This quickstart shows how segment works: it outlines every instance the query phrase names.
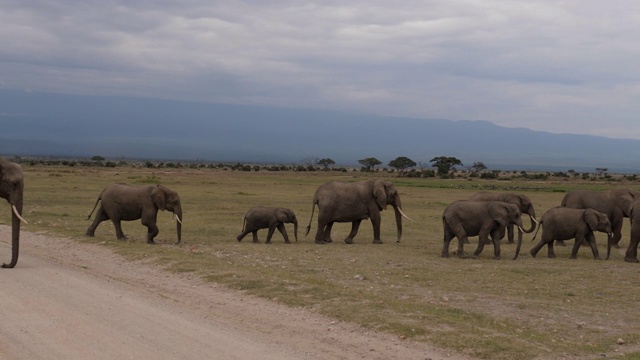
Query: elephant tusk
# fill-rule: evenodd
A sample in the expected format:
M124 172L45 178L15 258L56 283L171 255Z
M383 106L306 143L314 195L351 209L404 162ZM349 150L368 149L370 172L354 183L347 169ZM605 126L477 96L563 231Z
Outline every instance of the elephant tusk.
M410 221L414 222L413 221L413 220L406 215L399 206L398 209L398 210L402 216Z
M517 226L518 228L521 232L526 233L522 227L521 226Z
M180 218L179 218L177 214L174 213L174 216L177 222L181 224L182 224L182 222Z
M13 204L11 205L13 213L17 216L18 219L26 224L28 224L28 223L18 212L16 207Z

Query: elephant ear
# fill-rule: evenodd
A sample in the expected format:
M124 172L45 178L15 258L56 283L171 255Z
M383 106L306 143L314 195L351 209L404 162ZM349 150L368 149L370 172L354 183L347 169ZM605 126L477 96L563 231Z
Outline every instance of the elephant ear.
M509 211L507 207L502 202L489 202L488 207L488 212L491 218L501 224L506 226L505 220L509 218Z
M152 190L151 195L152 200L159 210L163 210L163 212L166 208L166 201L167 195L163 188L159 186L157 186Z
M286 210L279 208L275 210L275 217L279 222L283 222L284 223L288 222L288 215Z
M634 200L635 196L637 192L633 190L623 189L611 192L612 199L616 205L622 210L625 217L628 217L630 213L630 207Z
M384 181L382 180L376 180L374 184L373 193L373 195L378 206L380 210L385 210L387 206L387 196Z
M598 213L594 210L590 209L586 209L584 213L584 219L587 224L592 231L597 231L598 225Z

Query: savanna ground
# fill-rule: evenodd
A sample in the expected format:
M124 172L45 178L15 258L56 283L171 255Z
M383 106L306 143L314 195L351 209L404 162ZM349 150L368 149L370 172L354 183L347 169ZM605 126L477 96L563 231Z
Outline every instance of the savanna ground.
M176 273L190 273L203 279L293 307L301 307L338 320L393 334L399 338L421 341L483 359L640 358L640 317L636 308L640 289L640 265L623 262L624 249L629 241L629 224L626 218L621 249L615 249L609 261L594 261L589 248L581 248L575 261L568 258L572 242L566 248L556 247L557 259L547 259L544 247L535 259L528 255L532 234L525 234L521 256L513 262L514 245L502 244L502 260L492 260L492 247L486 247L479 259L441 258L442 240L442 212L451 201L468 198L478 190L515 191L529 195L539 218L548 209L558 205L566 192L578 188L607 189L613 187L640 188L637 183L571 180L546 181L520 180L499 181L450 179L398 178L389 174L350 172L247 172L216 169L153 169L128 167L106 168L22 165L26 181L25 217L31 222L23 229L67 236L84 243L101 244L133 261L145 259ZM314 245L317 210L309 236L303 236L311 214L311 200L316 187L329 180L356 181L388 175L400 190L404 211L414 222L405 221L402 242L396 243L396 229L392 210L383 211L382 238L385 244L373 245L371 224L364 221L352 246L341 241L350 231L350 224L336 224L333 228L333 244ZM114 181L142 185L161 183L180 193L184 210L183 243L175 247L175 222L169 213L159 213L157 246L145 245L146 229L137 221L122 224L129 241L117 241L112 224L106 221L98 227L95 238L86 238L84 234L90 222L86 219L101 189ZM277 231L270 245L263 244L267 230L258 232L262 244L252 244L250 234L239 244L235 237L241 231L243 213L254 205L289 207L296 212L300 225L298 242L287 246ZM605 234L596 234L602 257L606 251ZM464 248L471 253L478 241L472 237L472 243ZM0 220L8 225L10 219L4 215ZM292 239L293 227L289 224L287 229Z

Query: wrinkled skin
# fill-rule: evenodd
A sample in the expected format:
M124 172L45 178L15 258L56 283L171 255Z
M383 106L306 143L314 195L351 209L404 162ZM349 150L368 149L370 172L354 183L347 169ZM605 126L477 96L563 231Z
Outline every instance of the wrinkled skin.
M160 233L156 223L158 210L167 210L173 212L176 218L177 234L177 245L181 240L182 211L180 198L177 192L173 191L162 185L148 186L141 187L124 184L114 184L106 187L99 196L88 219L90 218L99 201L100 205L94 220L87 230L86 235L93 236L98 225L103 221L110 219L114 223L117 239L122 240L127 239L121 228L121 221L129 221L141 219L141 223L148 228L147 239L147 244L155 244L154 238Z
M463 249L463 245L469 236L479 236L478 246L473 255L474 259L479 256L490 236L494 246L494 259L500 259L500 241L506 226L513 224L522 229L521 213L516 205L499 201L482 202L463 200L450 204L445 210L442 217L444 232L444 242L441 257L449 258L449 246L451 241L455 236L458 240L457 256L461 258L467 257ZM522 235L519 234L515 259L516 259L522 242Z
M361 221L371 218L374 236L373 244L382 244L380 237L381 212L389 205L394 207L397 227L397 241L401 241L402 231L402 216L406 217L402 211L402 207L400 197L396 188L392 183L381 180L367 180L358 182L350 183L338 181L332 181L319 186L314 195L312 205L312 214L305 235L309 233L316 204L319 210L318 219L318 227L314 243L321 244L331 242L331 230L334 222L352 222L351 233L344 239L345 243L351 244L358 231Z
M581 244L586 243L591 247L594 259L600 259L594 235L594 231L599 231L607 234L610 240L612 229L611 224L606 214L590 209L576 209L561 207L557 207L549 210L544 214L540 220L540 224L543 229L540 242L530 250L531 257L535 257L539 251L543 246L547 245L548 249L548 258L556 258L553 246L554 241L562 240L576 239L570 256L571 259L575 259L579 248ZM537 231L532 240L536 239Z
M636 199L632 204L629 212L631 225L630 234L630 242L627 249L625 254L624 261L628 262L637 263L639 262L637 255L638 250L638 246L640 242L640 199ZM608 244L607 251L607 260L609 257L611 248L611 244Z
M12 243L11 241L12 250L11 261L2 265L3 268L13 268L17 264L19 253L19 243L21 222L24 221L21 217L23 209L23 195L24 183L23 174L20 165L0 158L0 197L7 200L11 207L12 215Z
M294 223L294 236L297 242L298 236L298 222L295 214L292 210L285 208L277 208L260 206L256 206L248 211L244 216L243 227L243 231L236 237L239 242L249 233L253 233L253 243L258 243L257 230L262 229L269 228L266 240L266 244L270 244L273 234L276 229L282 234L286 244L290 244L284 223Z
M607 215L611 223L613 239L612 237L613 246L619 247L619 243L622 236L621 231L623 224L623 219L629 216L629 209L634 200L640 198L640 192L634 190L624 189L615 189L606 191L578 190L570 192L563 198L561 206L571 208L582 209L586 209L590 208ZM557 245L564 246L563 242L557 241Z
M536 229L537 221L533 204L529 198L525 195L508 192L478 192L468 199L472 201L499 201L513 204L517 206L522 214L526 214L530 217L531 227L523 232L527 233L531 233ZM508 243L514 243L514 224L507 225ZM523 236L519 229L518 236Z

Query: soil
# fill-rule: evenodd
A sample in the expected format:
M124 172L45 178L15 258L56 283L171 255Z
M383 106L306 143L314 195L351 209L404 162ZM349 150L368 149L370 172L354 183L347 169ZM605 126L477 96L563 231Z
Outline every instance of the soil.
M0 313L0 359L12 359L270 359L470 359L459 354L387 334L364 329L353 324L340 322L300 308L292 308L201 280L194 275L169 273L156 266L139 261L128 261L101 245L83 243L45 233L22 232L20 258L15 269L0 269L0 287L3 297ZM0 225L0 253L6 263L9 259L10 227Z

